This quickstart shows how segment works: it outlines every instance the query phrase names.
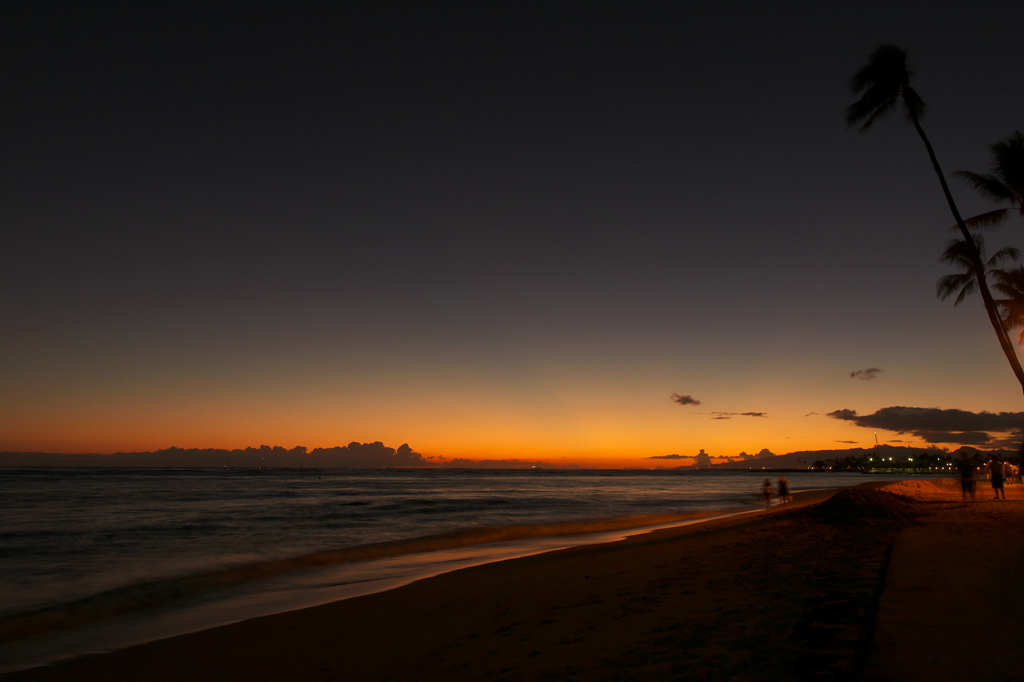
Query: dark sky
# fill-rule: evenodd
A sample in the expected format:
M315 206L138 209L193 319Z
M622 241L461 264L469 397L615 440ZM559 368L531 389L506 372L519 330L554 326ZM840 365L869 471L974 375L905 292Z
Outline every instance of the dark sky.
M841 421L803 416L843 408L867 413L890 405L1016 411L1020 397L975 300L956 310L933 297L950 220L921 144L899 115L861 136L844 126L848 78L878 43L893 42L908 50L918 71L916 86L931 108L924 122L947 169L987 170L989 144L1024 126L1024 92L1014 74L1023 60L1020 2L942 2L726 2L369 3L7 2L0 4L2 222L6 237L0 266L2 449L112 450L171 446L322 445L380 439L445 454L565 453L574 456L683 451L793 450L871 434ZM990 208L957 184L966 215ZM769 419L720 421L710 413L765 412ZM704 413L671 402L672 391L700 397ZM886 370L870 382L850 380L849 372L875 366ZM1019 223L989 237L993 245L1019 236Z

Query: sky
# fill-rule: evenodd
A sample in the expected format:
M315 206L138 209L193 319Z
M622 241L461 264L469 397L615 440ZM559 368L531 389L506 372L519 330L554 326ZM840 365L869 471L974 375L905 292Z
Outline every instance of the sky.
M704 449L713 457L892 444L916 446L998 443L1019 431L1024 401L977 299L955 308L934 294L952 221L920 140L900 114L861 135L845 125L849 77L879 43L907 49L928 111L923 122L945 170L989 170L989 145L1024 127L1024 93L1011 74L1024 60L1018 0L957 2L349 2L0 2L0 221L6 234L0 256L0 450L103 453L176 447L335 446L352 441L410 445L423 455L622 466ZM953 191L965 216L994 208L954 178ZM987 236L990 248L1024 241L1017 219Z

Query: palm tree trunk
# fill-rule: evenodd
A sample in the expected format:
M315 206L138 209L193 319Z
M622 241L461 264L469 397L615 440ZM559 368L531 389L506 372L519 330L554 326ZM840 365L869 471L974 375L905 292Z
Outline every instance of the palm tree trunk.
M974 266L977 283L987 313L1003 352L1024 392L1024 371L1001 318L995 301L987 285L985 265L982 260L977 245L958 210L931 144L915 114L911 113L911 119L918 134L925 146L934 169L938 177L948 205L957 225L969 247Z

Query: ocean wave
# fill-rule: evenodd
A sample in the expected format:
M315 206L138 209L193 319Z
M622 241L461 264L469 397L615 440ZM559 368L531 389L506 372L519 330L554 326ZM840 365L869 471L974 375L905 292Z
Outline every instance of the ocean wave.
M213 571L140 583L107 590L86 598L11 615L0 618L0 644L44 633L68 629L122 614L159 607L180 600L225 588L323 566L516 540L554 536L576 535L640 527L695 519L722 513L720 510L679 514L662 514L548 524L522 524L464 529L423 536L416 538L374 543L280 559L250 563Z

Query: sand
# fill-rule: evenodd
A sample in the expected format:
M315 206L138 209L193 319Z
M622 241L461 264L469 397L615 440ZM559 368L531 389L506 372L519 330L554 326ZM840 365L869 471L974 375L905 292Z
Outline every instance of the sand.
M1024 633L1024 595L1019 588L1024 563L1024 485L1006 486L1007 500L993 501L990 487L981 481L976 505L965 507L959 502L959 491L943 500L932 497L924 504L929 510L923 524L904 529L897 538L880 607L873 654L864 679L876 682L954 680L1024 680L1024 660L1019 649Z
M273 680L277 681L480 680L1004 680L1021 678L1015 645L1020 639L1021 599L1012 588L1024 545L1024 486L1008 486L1008 501L992 501L984 484L977 505L965 508L952 484L912 483L892 485L868 484L853 489L801 494L791 507L651 533L615 543L587 546L460 570L386 592L249 621L4 676L1 680Z

